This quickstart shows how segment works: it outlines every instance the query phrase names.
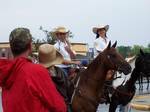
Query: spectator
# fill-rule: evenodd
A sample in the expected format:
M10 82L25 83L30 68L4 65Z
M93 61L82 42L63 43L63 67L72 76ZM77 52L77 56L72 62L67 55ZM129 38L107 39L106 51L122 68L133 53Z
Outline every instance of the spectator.
M0 85L2 88L2 98L3 112L66 112L66 106L64 100L61 95L57 92L56 88L51 79L47 70L42 66L37 64L33 64L28 58L28 57L32 50L31 51L32 46L31 41L32 43L32 37L29 30L26 28L15 28L11 33L9 39L11 50L14 56L14 59L10 61L8 60L0 60Z

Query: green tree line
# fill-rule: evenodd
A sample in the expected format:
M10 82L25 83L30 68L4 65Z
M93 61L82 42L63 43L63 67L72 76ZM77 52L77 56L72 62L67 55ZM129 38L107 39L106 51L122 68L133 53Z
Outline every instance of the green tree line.
M118 46L117 48L118 52L122 54L124 56L122 57L126 57L125 58L129 56L138 55L139 53L140 48L141 49L145 52L150 53L150 42L146 47L138 45L134 45L133 47L129 46Z

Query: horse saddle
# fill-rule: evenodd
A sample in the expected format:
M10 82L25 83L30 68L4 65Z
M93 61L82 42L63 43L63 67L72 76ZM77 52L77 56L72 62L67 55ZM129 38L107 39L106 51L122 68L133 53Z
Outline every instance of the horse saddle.
M70 81L69 81L64 72L61 68L57 67L53 68L55 69L55 72L52 72L56 74L52 76L52 79L55 84L56 87L58 91L64 98L67 104L70 103L72 94L73 94L74 86L72 82Z

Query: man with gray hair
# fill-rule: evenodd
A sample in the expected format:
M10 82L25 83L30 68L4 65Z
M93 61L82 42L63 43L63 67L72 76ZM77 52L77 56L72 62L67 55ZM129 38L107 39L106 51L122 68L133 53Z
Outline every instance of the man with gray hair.
M11 60L0 60L0 85L2 88L2 97L3 111L6 112L66 112L66 106L64 100L61 95L57 92L56 87L55 87L47 70L42 66L37 64L33 64L28 58L29 55L32 51L32 37L28 28L15 28L11 33L9 38L11 50L14 56L14 59L10 61Z

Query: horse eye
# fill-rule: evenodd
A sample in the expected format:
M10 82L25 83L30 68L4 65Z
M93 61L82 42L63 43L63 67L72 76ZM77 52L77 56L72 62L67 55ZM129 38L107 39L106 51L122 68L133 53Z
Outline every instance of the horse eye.
M117 56L114 54L109 55L110 57L115 58Z

